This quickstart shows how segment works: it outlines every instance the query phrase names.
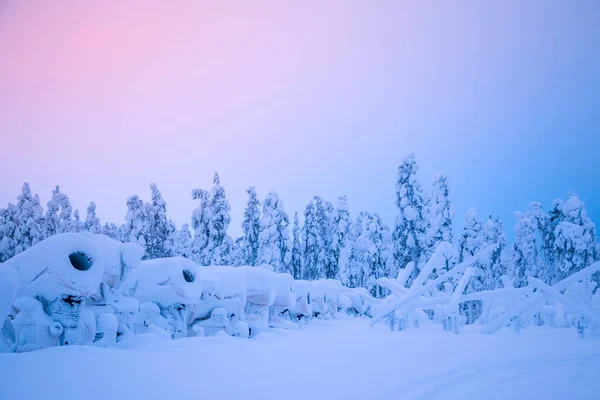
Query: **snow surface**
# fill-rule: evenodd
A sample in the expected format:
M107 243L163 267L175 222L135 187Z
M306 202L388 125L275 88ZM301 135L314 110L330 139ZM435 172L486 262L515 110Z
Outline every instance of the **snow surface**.
M367 318L346 318L332 321L314 320L296 331L272 330L249 340L224 335L188 338L172 341L146 334L118 343L116 349L81 346L55 347L31 353L0 354L0 399L8 400L84 398L88 400L122 398L166 399L171 398L270 399L382 399L450 399L597 399L600 388L600 338L579 339L572 329L530 328L517 334L505 328L492 336L479 335L475 330L464 329L460 335L444 332L437 326L425 326L400 332L391 332L381 325L369 329Z

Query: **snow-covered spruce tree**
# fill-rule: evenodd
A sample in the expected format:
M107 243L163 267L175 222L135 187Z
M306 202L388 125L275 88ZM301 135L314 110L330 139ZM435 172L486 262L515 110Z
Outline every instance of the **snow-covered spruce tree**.
M0 263L6 261L14 255L14 248L15 244L14 237L15 225L13 221L14 219L15 207L13 203L9 203L7 208L0 209Z
M537 202L530 202L524 215L532 221L537 231L537 235L539 239L537 244L538 250L538 277L547 283L551 285L557 282L556 265L556 259L554 247L555 238L554 237L554 230L559 221L559 218L552 217L542 209L542 205ZM555 202L555 206L560 205ZM561 216L561 211L557 214ZM551 212L555 213L556 209ZM562 209L562 202L560 206Z
M59 185L56 185L52 192L52 196L50 200L47 204L47 210L45 215L46 225L47 230L46 233L46 237L52 236L60 232L60 219L59 215L60 205L60 198L61 194Z
M215 172L213 182L212 196L210 203L210 214L209 233L207 250L210 257L210 265L228 265L233 255L233 239L228 235L227 230L231 219L229 213L231 209L227 200L224 188L220 184L219 175Z
M59 219L59 226L58 233L63 233L76 231L80 231L80 224L74 224L72 218L73 211L68 196L64 193L61 192L57 194L57 199L60 210Z
M133 195L128 198L126 203L127 207L127 212L125 218L126 222L122 227L121 233L123 242L129 242L137 244L146 250L146 243L147 229L148 221L147 223L146 209L143 202L138 195Z
M246 265L246 260L243 249L243 245L244 237L240 236L233 241L232 257L230 261L232 266L242 266Z
M147 224L146 229L144 230L146 246L146 253L145 257L149 259L171 257L171 246L169 242L169 238L174 230L172 225L167 219L167 212L166 203L155 183L150 183L151 195L151 202L145 204L145 212Z
M514 287L518 288L527 286L528 282L528 277L538 277L539 271L539 266L538 249L536 233L536 225L532 219L517 211L515 214L517 221L514 228L515 237L513 246L512 257L512 277Z
M562 207L562 220L557 225L555 229L555 245L554 243L559 280L567 277L577 272L590 265L599 259L598 248L598 241L595 224L589 219L583 202L575 194L571 194L570 198ZM597 273L593 279L598 278Z
M194 189L192 192L192 198L195 200L200 200L200 205L192 212L192 222L191 226L194 231L194 235L191 252L192 254L192 260L201 265L205 266L210 265L211 259L211 255L208 251L209 226L211 222L210 192L200 189Z
M449 197L448 178L440 171L434 179L432 191L432 197L429 204L428 221L426 240L427 245L424 260L426 262L436 250L438 245L443 241L453 243L454 237L452 229L452 220L454 213ZM434 269L428 279L435 279L444 272Z
M390 276L393 265L393 248L391 240L391 232L378 215L362 212L358 220L362 225L360 232L355 241L354 254L351 260L351 274L350 283L365 287L374 297L381 298L386 294L385 289L381 287L376 283L377 279Z
M17 232L17 226L16 222L17 208L15 204L9 203L6 209L0 210L0 219L1 223L0 228L2 231L0 245L0 262L3 262L9 259L15 255L15 249L18 243L15 237Z
M69 224L65 229L69 229L68 230L64 232L76 232L74 233L82 232L86 230L86 223L80 219L80 217L78 209L75 209L72 214L72 218L70 219Z
M399 268L403 268L412 260L415 269L411 273L407 281L409 287L420 270L422 256L426 247L426 231L427 225L424 217L426 212L425 208L426 204L422 189L416 178L417 166L414 153L410 153L402 162L398 169L396 188L396 204L399 209L399 214L396 219L396 226L393 234L394 246L394 259Z
M89 205L87 209L87 214L85 224L85 230L92 233L96 234L101 233L102 230L99 219L96 215L96 204L92 201Z
M248 197L248 202L244 214L242 226L243 235L240 244L241 256L242 258L241 265L248 265L253 266L257 264L259 244L259 239L261 223L260 206L260 202L257 197L256 192L254 187L250 187L247 191Z
M338 200L336 211L333 220L334 235L333 248L333 265L335 266L336 274L335 278L343 282L348 282L348 276L349 260L352 241L352 225L346 196L341 196Z
M334 230L333 227L333 207L330 203L325 201L319 196L314 196L316 223L318 227L319 241L320 245L318 257L318 263L320 270L319 278L323 278L334 279L337 274L337 269L335 265L333 249Z
M346 273L347 276L342 278L342 283L343 285L351 288L364 287L365 278L364 253L365 249L368 249L370 245L368 240L363 235L364 230L363 228L366 212L359 212L353 225L352 226L352 245L350 251L347 270Z
M306 207L304 214L304 225L302 229L303 278L309 280L315 280L322 276L322 268L319 264L319 255L322 245L320 241L319 228L317 221L316 210L314 202L312 200Z
M296 279L303 279L302 260L302 251L300 239L300 226L299 222L298 213L295 211L294 216L292 234L293 237L290 264L290 269L295 280Z
M171 252L173 256L182 256L191 260L192 256L192 246L193 242L191 233L189 228L189 224L185 223L187 224L183 224L180 230L173 230L170 235L169 241L172 243Z
M483 270L482 282L485 290L494 290L502 287L502 277L507 275L508 271L508 257L506 236L504 230L504 225L500 219L489 216L488 221L483 225L484 243L484 248L496 243L499 247L491 254L489 267Z
M261 219L258 251L257 264L268 264L272 266L276 272L291 272L290 267L291 256L288 230L289 222L289 218L283 209L283 205L276 192L270 191L263 203L263 215Z
M102 226L102 231L101 233L115 240L121 240L119 232L119 227L114 223L105 223L103 227Z
M23 251L38 243L45 238L47 228L46 227L43 212L38 195L32 195L31 190L27 182L23 184L21 195L18 196L18 200L13 218L15 224L14 239L15 240L14 255L18 254Z
M467 213L465 219L465 223L459 239L459 264L472 257L485 248L485 238L481 221L477 217L475 209L471 208ZM467 318L467 323L473 323L481 314L482 301L470 301L461 304L460 310ZM465 290L465 294L471 293L484 290L484 284L481 276L471 278ZM478 262L475 266L481 270L485 274L484 270L490 266Z

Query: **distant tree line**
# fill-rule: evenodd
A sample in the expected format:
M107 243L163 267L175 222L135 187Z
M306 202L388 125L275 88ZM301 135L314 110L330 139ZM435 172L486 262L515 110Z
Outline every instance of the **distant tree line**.
M261 202L253 186L247 189L248 201L243 215L242 236L234 240L228 233L230 221L230 207L218 174L214 174L212 190L194 189L191 197L199 203L191 215L191 224L183 224L179 230L167 216L167 205L155 183L150 185L150 202L145 202L136 194L126 200L127 210L123 224L100 223L94 202L89 203L84 219L71 205L68 197L56 186L44 212L37 194L32 194L29 184L24 183L16 204L9 203L6 208L0 210L0 263L5 261L50 236L60 233L85 231L104 234L114 239L140 244L146 250L144 259L182 255L201 265L272 265L277 272L289 272L297 279L336 278L348 287L365 287L375 296L380 297L386 294L376 282L379 277L396 277L401 269L409 268L407 283L408 287L440 243L444 241L453 244L458 256L448 260L446 270L476 254L489 245L498 244L489 261L477 266L483 273L470 280L466 292L495 289L508 286L521 287L526 285L528 276L540 278L549 284L553 284L600 259L600 248L594 223L588 217L583 203L573 193L566 202L557 198L546 212L539 203L531 202L524 212L517 212L512 246L507 243L503 222L490 216L484 221L479 219L473 208L468 211L462 231L455 233L452 225L453 213L447 176L442 173L436 174L429 192L424 191L416 177L417 167L414 154L408 154L398 168L396 184L396 202L398 213L394 226L390 228L376 213L361 211L352 219L346 196L339 197L335 205L317 195L305 206L302 225L297 211L291 221L277 193L271 190ZM476 302L460 306L471 321L481 312ZM434 278L445 271L434 270L429 278ZM594 291L598 283L597 274L591 284Z

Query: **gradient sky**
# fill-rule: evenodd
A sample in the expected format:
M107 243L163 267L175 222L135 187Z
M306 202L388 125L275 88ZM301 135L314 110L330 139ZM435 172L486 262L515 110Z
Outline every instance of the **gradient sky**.
M512 233L513 211L523 209L534 199L548 207L553 199L574 191L585 201L591 218L600 224L600 1L293 1L214 2L190 1L34 1L0 0L0 207L15 201L23 181L29 181L45 205L57 183L83 215L90 199L97 203L100 220L123 222L126 197L136 193L149 200L148 183L155 181L167 201L169 215L178 225L189 220L195 204L191 197L191 188L211 188L213 171L218 171L232 207L232 235L239 235L247 185L255 185L260 197L276 188L288 212L301 211L315 193L331 200L347 193L352 213L365 209L379 214L391 225L395 219L394 186L397 166L405 154L414 150L420 165L419 178L428 191L435 172L442 169L448 174L459 227L468 208L474 205L481 215L499 215Z

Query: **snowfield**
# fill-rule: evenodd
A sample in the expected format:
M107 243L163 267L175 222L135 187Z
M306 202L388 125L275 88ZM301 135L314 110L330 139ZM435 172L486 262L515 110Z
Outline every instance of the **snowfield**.
M164 341L146 333L118 343L116 349L82 346L53 347L34 352L0 354L0 400L45 399L182 399L186 398L253 399L446 399L598 399L600 395L600 337L590 335L580 340L573 329L529 328L518 334L505 328L493 335L480 335L477 329L464 328L460 335L444 332L439 326L429 325L400 332L390 331L382 323L370 329L368 318L345 318L341 320L314 320L297 330L274 329L248 340L225 335Z

